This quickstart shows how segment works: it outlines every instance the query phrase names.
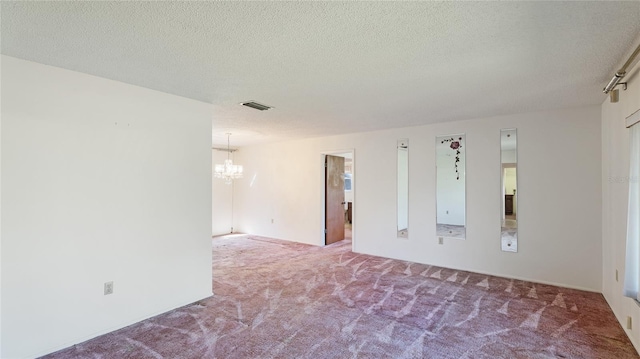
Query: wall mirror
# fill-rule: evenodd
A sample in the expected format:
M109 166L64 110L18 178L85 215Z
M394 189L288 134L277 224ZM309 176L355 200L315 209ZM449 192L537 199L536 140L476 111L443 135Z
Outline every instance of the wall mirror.
M501 249L504 251L517 252L517 219L518 215L517 206L518 201L517 196L517 133L516 129L502 129L500 138L501 150L501 172L500 176L501 180Z
M444 238L466 239L466 178L465 174L466 152L465 134L456 134L454 135L440 136L436 137L436 225L437 235L441 244Z
M408 202L409 198L408 185L409 164L408 153L408 139L401 139L397 141L397 234L399 238L408 238Z

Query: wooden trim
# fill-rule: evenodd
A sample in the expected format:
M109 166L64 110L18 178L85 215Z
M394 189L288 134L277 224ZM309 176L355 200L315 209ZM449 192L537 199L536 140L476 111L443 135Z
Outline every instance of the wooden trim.
M640 109L639 109L627 117L626 118L626 127L629 128L634 125L640 122Z

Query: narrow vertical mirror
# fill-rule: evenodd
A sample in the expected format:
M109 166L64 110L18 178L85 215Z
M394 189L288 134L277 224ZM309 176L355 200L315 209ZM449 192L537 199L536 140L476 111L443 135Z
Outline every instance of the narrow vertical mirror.
M466 153L465 134L456 134L454 135L442 136L436 137L436 228L438 238L440 245L445 238L466 239L466 178L465 173Z
M517 133L516 129L502 129L501 134L501 171L500 175L501 181L501 247L503 251L517 252L517 219L518 215L517 206L518 201L517 196Z
M397 234L399 238L408 238L408 201L409 197L408 188L408 175L409 171L408 150L408 139L401 139L397 141Z

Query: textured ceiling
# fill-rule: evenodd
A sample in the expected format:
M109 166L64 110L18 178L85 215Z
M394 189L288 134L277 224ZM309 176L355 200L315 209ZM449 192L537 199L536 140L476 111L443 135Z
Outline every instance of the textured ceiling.
M297 137L311 137L601 103L605 97L600 91L640 39L640 2L137 2L1 2L2 54L95 75L211 103L214 144L226 144L225 132L232 132L233 146L282 140ZM263 113L238 104L249 99L276 107Z

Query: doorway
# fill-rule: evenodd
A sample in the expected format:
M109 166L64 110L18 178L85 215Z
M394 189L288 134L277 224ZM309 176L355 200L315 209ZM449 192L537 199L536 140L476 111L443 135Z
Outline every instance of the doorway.
M354 161L353 150L348 151L339 151L323 154L324 177L323 182L324 201L323 206L323 243L327 245L345 240L353 240L355 184L354 177Z

